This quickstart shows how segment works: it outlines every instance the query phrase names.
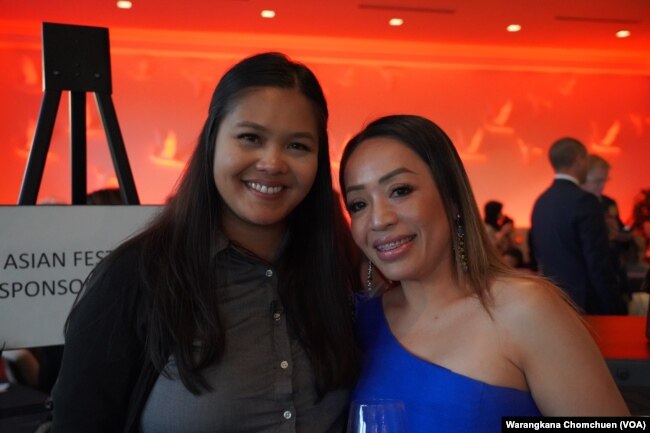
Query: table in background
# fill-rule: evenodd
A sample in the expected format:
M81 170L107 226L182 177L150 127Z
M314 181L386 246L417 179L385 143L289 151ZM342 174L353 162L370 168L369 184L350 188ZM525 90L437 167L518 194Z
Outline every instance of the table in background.
M631 412L635 415L650 415L650 344L645 336L646 322L646 316L585 316L591 332L598 345L617 384Z
M31 433L47 419L49 414L49 410L47 404L47 395L41 392L20 384L11 384L7 391L0 393L0 432L23 433Z

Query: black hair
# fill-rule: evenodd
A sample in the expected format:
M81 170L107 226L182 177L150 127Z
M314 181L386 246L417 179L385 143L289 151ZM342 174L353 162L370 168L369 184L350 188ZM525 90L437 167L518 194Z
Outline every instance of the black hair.
M229 69L216 86L198 143L180 180L175 194L161 213L146 230L120 247L111 258L135 246L141 253L140 278L151 303L146 320L146 352L157 370L163 372L171 353L175 356L180 378L187 389L196 394L209 387L201 374L202 369L219 361L224 349L225 336L219 315L217 290L205 290L216 286L216 271L212 261L216 255L216 241L221 233L220 216L223 205L214 181L213 166L216 139L220 125L245 92L255 88L270 87L297 90L311 102L318 129L318 166L314 184L306 197L289 216L288 231L279 262L279 291L291 326L298 336L312 363L320 391L352 384L357 372L358 354L354 338L350 292L359 283L358 270L351 270L345 254L335 254L342 251L337 238L346 227L340 225L341 211L332 192L327 129L328 109L320 84L311 70L279 53L265 53L246 58ZM198 354L193 351L193 343L199 339L203 348ZM105 269L110 259L101 264Z
M121 196L119 188L106 188L102 189L96 190L86 196L86 204L91 205L120 205L125 203Z
M488 201L484 206L484 219L485 223L493 227L494 229L499 230L500 226L499 218L500 218L503 207L502 203L497 201Z

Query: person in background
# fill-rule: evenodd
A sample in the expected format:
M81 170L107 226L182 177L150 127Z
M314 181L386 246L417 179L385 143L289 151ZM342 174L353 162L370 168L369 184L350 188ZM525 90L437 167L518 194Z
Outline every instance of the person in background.
M639 242L639 247L641 251L640 257L648 264L650 264L650 189L643 189L636 198L633 210L632 222L631 227L634 232L636 238Z
M14 382L22 384L32 388L39 388L39 361L33 349L19 349L5 350L0 347L0 370L4 373L0 377L0 383L5 382Z
M617 416L630 414L598 349L570 301L556 286L537 276L524 275L505 264L487 236L462 162L450 139L437 125L425 118L409 115L393 115L373 121L347 143L340 164L340 184L351 219L352 237L369 260L368 285L372 287L374 267L397 285L378 293L372 290L358 301L358 333L363 354L362 370L353 395L354 400L399 400L404 403L409 433L438 432L501 432L502 416Z
M650 220L650 189L642 189L635 197L634 202L632 220L632 227L636 229L640 228L643 224L643 222Z
M484 220L487 233L494 244L501 253L505 253L508 249L516 248L514 237L514 221L503 213L503 203L496 201L488 201L484 207Z
M604 194L603 191L607 183L610 179L610 175L611 166L607 160L595 154L588 155L588 167L586 177L584 182L581 186L584 190L594 194L598 199L601 205L609 231L609 238L614 241L629 241L630 237L629 233L624 228L624 224L621 219L616 201L612 198Z
M120 189L113 187L109 187L96 190L91 193L87 195L86 204L91 205L120 205L125 203L121 196Z
M644 292L649 293L650 291L650 269L648 269L641 285L641 290ZM646 317L646 337L649 341L650 339L650 308L647 308Z
M506 264L514 268L519 270L528 269L525 263L523 254L521 250L515 247L511 247L506 250L502 253L502 258Z
M650 218L646 218L640 225L641 229L640 230L640 235L643 239L643 242L645 246L643 250L643 258L647 264L650 264Z
M631 247L632 239L632 234L625 227L621 219L616 201L603 193L606 184L610 179L610 175L611 166L607 160L595 154L588 155L588 168L586 178L584 182L581 186L584 190L595 195L599 202L604 216L608 231L611 259L617 275L618 291L623 297L623 306L628 304L631 293L631 289L628 281L626 265L624 258L626 251ZM626 308L620 312L627 312Z
M568 137L557 140L549 149L549 159L555 172L555 177L550 187L539 196L534 205L529 236L532 254L542 275L550 279L565 291L582 312L589 314L622 314L625 310L617 284L617 274L611 258L607 228L599 202L594 195L581 189L579 185L585 181L588 169L587 148L579 141L573 138Z
M338 432L344 429L349 392L358 371L358 349L354 338L351 290L359 284L358 273L340 243L343 218L332 190L327 129L328 109L320 84L309 68L278 53L265 53L246 58L229 69L217 84L198 143L175 193L160 215L141 233L124 243L98 265L73 307L68 320L62 369L53 393L53 432L261 432Z

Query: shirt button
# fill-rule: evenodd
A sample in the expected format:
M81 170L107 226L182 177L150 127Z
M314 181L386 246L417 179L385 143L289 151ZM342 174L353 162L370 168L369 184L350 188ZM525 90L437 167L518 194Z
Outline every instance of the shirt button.
M276 312L276 313L273 314L273 318L275 321L279 321L281 318L281 314Z
M289 363L286 361L282 361L280 364L281 368L284 369L288 368Z
M283 417L288 420L292 417L292 415L291 411L288 411L288 410L283 413Z
M265 273L266 276L268 277L272 277L273 275L273 270L269 269L267 269Z

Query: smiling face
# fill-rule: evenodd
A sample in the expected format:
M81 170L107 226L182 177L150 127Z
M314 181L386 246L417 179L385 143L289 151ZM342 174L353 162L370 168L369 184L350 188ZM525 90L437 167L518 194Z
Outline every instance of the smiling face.
M435 273L451 273L453 260L449 225L439 192L428 167L417 154L400 141L385 137L376 137L362 141L349 157L344 174L347 206L350 212L353 238L369 259L375 263L386 277L394 281L425 280Z
M251 89L237 99L229 113L225 116L219 128L216 140L213 171L216 187L225 206L222 218L222 228L230 238L235 233L246 233L249 229L263 227L272 230L283 230L288 216L309 193L316 175L318 163L318 131L313 108L309 100L297 90L271 87Z

